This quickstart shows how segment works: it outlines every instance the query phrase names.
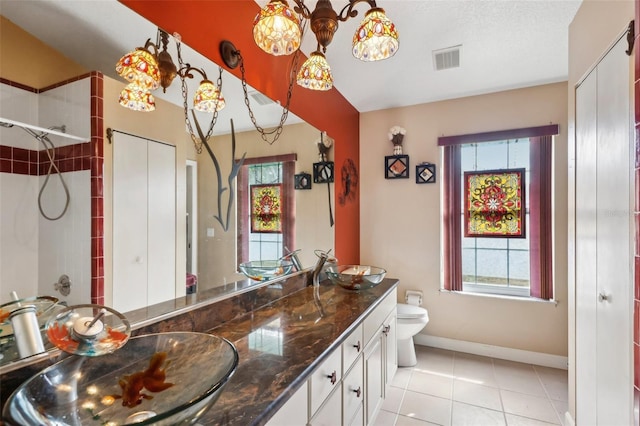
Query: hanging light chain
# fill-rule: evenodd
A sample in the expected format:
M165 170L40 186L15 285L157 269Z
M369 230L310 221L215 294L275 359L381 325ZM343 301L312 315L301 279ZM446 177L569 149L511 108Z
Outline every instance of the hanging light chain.
M267 131L262 127L258 125L250 104L245 74L244 62L239 50L235 52L238 56L241 73L241 79L244 95L244 102L247 107L251 121L263 140L271 145L276 142L282 133L284 124L288 117L289 110L295 79L298 60L300 54L298 49L294 54L290 71L288 91L287 90L286 102L278 126L270 131ZM269 140L268 136L270 136L274 135L272 140Z
M194 145L195 150L197 154L201 154L203 149L203 141L196 136L191 123L188 112L189 111L188 98L188 89L186 81L187 76L179 73L181 80L182 88L183 106L186 125ZM218 99L216 99L216 106L214 110L212 119L206 135L206 141L208 141L211 136L216 123L217 123L218 113L218 106L217 108ZM185 65L182 59L181 52L181 41L176 41L178 55L179 69L182 70ZM216 82L220 95L222 92L222 68L219 66L219 75ZM185 67L189 67L188 63Z

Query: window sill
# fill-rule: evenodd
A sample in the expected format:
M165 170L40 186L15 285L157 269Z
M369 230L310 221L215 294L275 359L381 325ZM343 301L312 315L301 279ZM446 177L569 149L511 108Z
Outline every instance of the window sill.
M516 296L508 295L475 292L465 291L454 291L446 290L441 288L439 291L441 293L453 294L465 296L476 297L480 297L498 299L508 300L513 301L519 301L533 303L553 304L557 306L559 301L555 299L547 300L531 297Z

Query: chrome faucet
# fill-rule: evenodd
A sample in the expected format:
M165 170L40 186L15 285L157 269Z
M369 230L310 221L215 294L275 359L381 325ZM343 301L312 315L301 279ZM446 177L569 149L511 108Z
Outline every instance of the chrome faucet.
M313 286L319 286L319 278L321 273L324 266L327 261L334 263L338 260L334 257L330 257L329 254L331 250L325 252L321 250L315 250L314 252L318 258L318 260L314 268L313 275Z

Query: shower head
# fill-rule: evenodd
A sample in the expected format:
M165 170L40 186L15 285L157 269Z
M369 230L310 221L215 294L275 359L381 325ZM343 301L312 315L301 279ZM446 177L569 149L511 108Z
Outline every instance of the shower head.
M0 121L0 126L6 128L11 128L15 125L9 123L3 122Z

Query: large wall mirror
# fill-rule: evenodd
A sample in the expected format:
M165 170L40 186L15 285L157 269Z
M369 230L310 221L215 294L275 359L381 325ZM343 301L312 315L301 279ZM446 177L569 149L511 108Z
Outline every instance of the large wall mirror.
M156 36L156 27L116 1L86 2L56 0L50 1L9 2L2 7L0 58L0 117L45 128L65 125L64 133L80 137L76 140L55 134L56 128L48 135L64 165L59 167L64 183L54 169L49 177L45 143L17 125L0 126L0 303L7 303L13 290L21 297L51 295L69 304L104 302L112 306L118 273L114 260L127 242L115 239L114 196L114 162L118 161L117 144L126 136L147 140L149 144L163 143L173 148L174 161L174 266L171 272L177 298L185 296L189 274L197 277L197 292L223 286L233 289L233 283L246 279L238 273L237 264L243 256L242 238L237 231L237 201L242 199L238 184L227 231L214 217L218 211L218 182L211 158L204 152L198 154L185 128L180 82L177 78L165 94L156 94L156 112L133 112L118 105L118 95L126 83L115 75L114 66L120 56ZM232 161L230 119L235 120L236 159L244 154L250 164L264 166L266 174L273 173L273 162L293 159L294 173L312 173L313 163L318 161L317 141L321 132L290 113L280 139L272 145L263 141L250 122L239 80L223 71L223 91L227 106L220 112L211 143L219 161L225 186ZM294 237L288 250L300 249L299 257L304 268L314 266L314 249L331 249L334 245L334 230L329 217L334 184L313 185L310 190L295 190L293 180L288 184L295 207L291 209ZM281 106L249 88L251 106L260 125L267 128L279 122ZM218 76L218 66L182 44L184 60L205 69L213 81ZM246 243L263 245L267 259L281 252L268 249L271 243L284 245L276 234L264 234L262 241ZM102 129L99 145L87 142L95 132L96 120L91 114L100 114ZM138 198L128 200L135 212L149 208ZM57 216L68 206L60 220L49 220L42 215ZM211 117L197 115L204 128ZM129 157L136 171L142 159ZM9 354L0 360L0 367L12 360ZM102 89L96 93L95 79L102 80ZM115 130L113 138L106 137L107 128ZM175 45L171 42L169 49L175 60ZM96 107L95 98L102 98L100 109ZM8 341L0 333L0 345ZM126 313L128 307L114 306ZM95 155L103 160L94 165ZM157 218L153 211L147 216Z

